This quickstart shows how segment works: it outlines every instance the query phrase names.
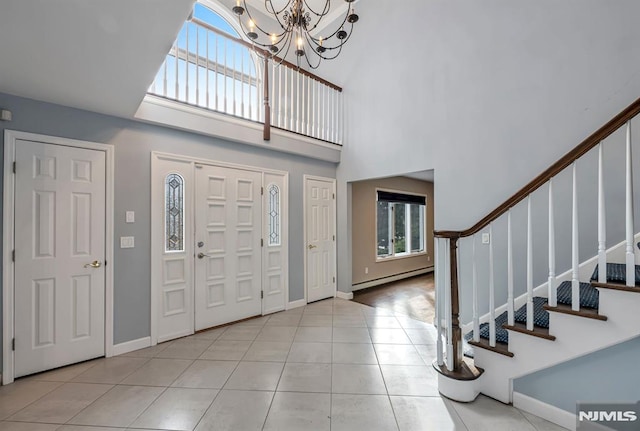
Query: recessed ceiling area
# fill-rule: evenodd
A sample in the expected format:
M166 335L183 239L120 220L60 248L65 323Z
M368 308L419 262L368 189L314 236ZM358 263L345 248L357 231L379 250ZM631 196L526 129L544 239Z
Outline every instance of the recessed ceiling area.
M433 182L434 180L434 171L432 168L431 170L427 170L410 173L404 174L403 176L424 181Z
M134 114L196 0L180 0L162 1L150 0L104 1L69 0L44 1L32 0L3 0L0 9L0 92L102 113L126 117Z

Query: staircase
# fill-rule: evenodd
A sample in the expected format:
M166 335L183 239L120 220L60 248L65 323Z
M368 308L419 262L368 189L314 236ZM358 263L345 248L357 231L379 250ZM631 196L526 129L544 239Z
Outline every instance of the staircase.
M484 218L466 231L436 231L436 294L437 358L433 366L439 373L439 390L443 395L461 401L472 401L480 392L506 403L515 403L512 384L514 379L640 336L640 252L636 258L637 233L634 229L634 187L632 151L631 120L640 113L640 98ZM597 246L590 259L580 262L580 239L592 226L579 226L578 204L593 187L579 193L578 168L591 150L597 151L597 165L593 176L597 176ZM534 252L532 197L534 193L547 195L547 250ZM571 248L569 271L556 275L556 224L570 225ZM621 169L611 172L604 156L606 150L623 154L624 186L621 194L618 184L607 184L605 178L614 177ZM553 186L564 179L570 182L568 196L563 200L571 203L570 216L565 219L557 218L568 214L556 211L558 198ZM542 254L548 261L548 280L534 289L534 259L539 260ZM607 217L617 220L622 228L612 236L625 236L623 241L607 249ZM518 228L511 215L526 212L526 240L514 235ZM494 232L500 229L506 230L507 244L494 244ZM526 249L525 263L519 267L514 264L518 248ZM556 417L545 418L570 428L576 427L573 417L559 422ZM515 279L526 279L526 291L516 290ZM471 316L460 312L460 303L472 306ZM506 271L498 273L496 259L506 263ZM496 303L496 298L506 297L506 302ZM620 152L620 136L626 137ZM538 210L538 228L536 241L540 242Z

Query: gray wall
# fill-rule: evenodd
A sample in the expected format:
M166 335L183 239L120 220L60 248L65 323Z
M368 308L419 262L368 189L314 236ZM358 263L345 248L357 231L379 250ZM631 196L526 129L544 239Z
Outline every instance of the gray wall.
M640 401L640 375L637 371L637 362L640 357L640 338L636 338L626 342L514 380L514 391L521 393L572 413L576 413L576 402L627 402L634 403Z
M149 336L150 332L150 152L159 151L288 171L290 184L289 198L290 212L289 235L290 258L289 269L290 301L304 298L303 261L303 175L308 174L335 178L336 169L334 164L286 154L170 129L21 98L0 93L0 107L13 111L13 122L0 124L0 133L7 129L113 144L115 148L115 215L114 238L115 250L114 263L114 344ZM135 249L119 249L120 236L135 236ZM125 224L125 213L128 209L136 212L136 224Z

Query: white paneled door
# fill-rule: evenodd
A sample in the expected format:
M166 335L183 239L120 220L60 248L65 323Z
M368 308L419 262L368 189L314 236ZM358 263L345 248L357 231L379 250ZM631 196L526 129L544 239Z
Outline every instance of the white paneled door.
M322 179L305 177L305 208L306 242L305 246L306 258L306 273L307 301L311 302L335 296L336 288L336 281L335 277L336 267L335 230L336 223L335 192L335 181L330 179Z
M195 329L199 330L261 314L261 268L262 202L261 196L262 172L207 165L196 165L195 232Z
M21 376L105 355L105 288L105 200L106 168L105 153L101 151L28 141L16 140L15 212L15 377Z

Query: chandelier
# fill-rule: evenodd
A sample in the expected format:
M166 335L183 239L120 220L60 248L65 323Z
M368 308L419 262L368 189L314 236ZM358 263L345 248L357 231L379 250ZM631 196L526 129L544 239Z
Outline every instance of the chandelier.
M351 35L354 23L358 22L359 16L354 12L353 3L357 0L344 0L348 5L346 12L335 30L323 34L320 25L331 11L331 0L324 0L324 6L320 9L310 7L310 0L264 0L264 8L266 13L274 18L276 22L273 29L258 25L247 5L245 0L236 0L236 5L232 10L238 17L240 26L244 34L255 44L262 47L274 56L279 53L280 63L287 56L293 44L298 66L300 66L300 59L304 58L311 69L316 69L320 64L322 60L330 60L336 58ZM246 12L248 20L242 20Z

